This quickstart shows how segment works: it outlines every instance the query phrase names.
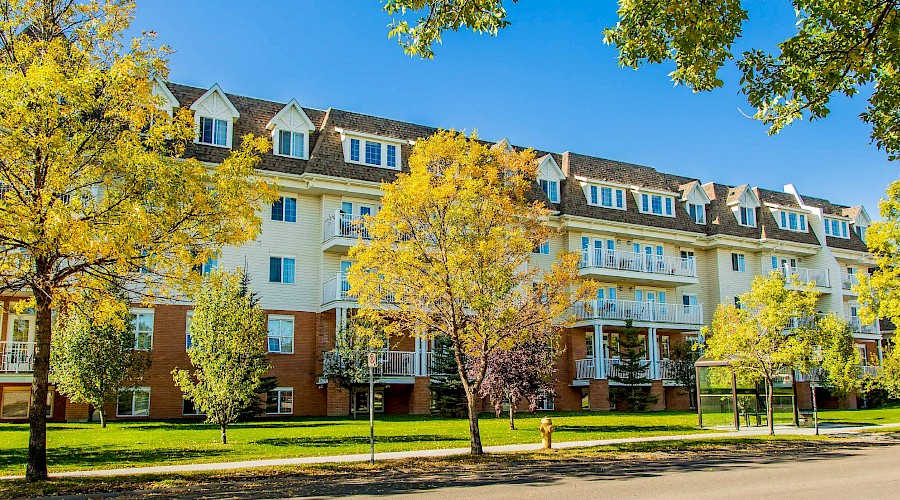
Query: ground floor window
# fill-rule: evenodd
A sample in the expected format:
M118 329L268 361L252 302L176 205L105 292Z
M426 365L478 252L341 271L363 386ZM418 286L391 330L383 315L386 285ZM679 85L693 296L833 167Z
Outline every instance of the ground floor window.
M368 413L368 406L369 392L368 388L361 388L354 391L354 396L352 402L353 407L352 409L354 413ZM384 389L376 387L374 390L374 411L377 413L384 413Z
M582 390L581 406L582 410L589 410L590 408L589 392L589 388L585 387Z
M2 393L2 405L0 405L0 418L9 419L13 419L28 418L30 410L31 398L31 390L30 386L24 386L22 387L4 387ZM47 402L47 418L52 417L53 411L54 391L48 391Z
M116 416L149 416L150 396L150 387L129 387L127 388L120 388L117 397L117 405Z
M267 393L266 412L268 414L293 414L293 388L277 388Z
M555 409L555 399L553 395L545 394L537 398L537 410L547 411L551 411Z
M205 414L200 412L196 407L193 401L187 399L183 399L183 407L182 414L186 416L205 415Z

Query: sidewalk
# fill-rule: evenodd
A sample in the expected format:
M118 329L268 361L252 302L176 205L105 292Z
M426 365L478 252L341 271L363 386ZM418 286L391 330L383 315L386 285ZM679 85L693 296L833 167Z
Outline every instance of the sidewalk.
M91 477L211 471L265 467L331 463L364 462L369 460L369 454L353 454L346 455L310 457L214 463L207 463L109 469L102 469L49 473L50 477ZM768 431L766 427L755 427L736 431L694 434L563 442L554 444L555 449L580 448L632 443L764 436ZM375 453L376 461L415 458L443 457L469 454L469 448L451 448L445 449ZM877 429L896 428L900 429L900 423L878 425L858 426L820 425L820 435L863 432ZM541 449L541 445L537 443L483 447L486 453L495 453L537 451ZM776 435L814 435L814 429L789 426L776 426ZM0 476L0 480L21 479L25 476Z

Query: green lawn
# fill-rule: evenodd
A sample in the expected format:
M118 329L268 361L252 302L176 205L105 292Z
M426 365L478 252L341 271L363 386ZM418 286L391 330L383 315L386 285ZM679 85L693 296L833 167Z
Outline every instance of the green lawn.
M218 427L195 423L175 422L111 422L105 430L94 424L50 424L48 432L48 463L51 471L140 466L200 462L213 462L362 453L368 452L368 419L358 419L314 417L283 420L267 420L236 424L228 429L228 445L220 445ZM637 414L558 413L550 413L556 428L554 441L565 441L691 433L700 432L695 414L683 412ZM468 447L468 425L466 419L448 419L418 416L379 416L376 420L376 452L463 447ZM484 445L540 443L539 421L543 413L535 416L523 414L516 419L517 431L510 431L506 417L496 419L492 416L480 419ZM26 424L0 424L0 475L22 474L24 470L28 433Z
M196 423L176 422L113 422L104 430L96 424L50 424L48 434L48 458L50 471L57 471L173 464L364 453L368 451L368 422L364 417L358 420L316 417L284 420L266 420L237 424L228 429L229 445L218 444L219 433L216 427ZM557 412L550 414L556 427L555 442L579 440L698 433L697 418L693 412L659 412L640 414L614 413L573 413ZM467 420L416 416L379 416L376 422L376 452L459 447L469 446ZM534 416L523 414L517 418L517 431L510 431L506 418L487 417L480 420L484 445L539 443L539 419L546 413ZM22 474L24 470L28 433L25 424L0 424L0 475ZM900 422L900 405L888 409L820 412L821 422L869 424Z

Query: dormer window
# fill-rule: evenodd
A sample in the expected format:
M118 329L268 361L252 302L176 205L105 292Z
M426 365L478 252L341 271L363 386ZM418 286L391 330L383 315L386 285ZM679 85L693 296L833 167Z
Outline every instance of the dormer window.
M826 236L849 239L848 221L825 217L823 221Z
M698 224L706 224L706 220L705 205L700 204L688 203L687 208L692 220Z
M315 127L295 98L275 115L267 125L267 129L272 131L274 154L291 158L308 159L309 143L309 134L314 131Z
M201 143L226 147L228 142L228 122L224 120L202 116L199 118L200 126L200 134L197 142Z
M642 193L640 197L641 201L640 210L643 213L673 217L674 198L670 196Z
M559 203L559 185L558 181L547 180L545 179L540 179L539 181L541 188L544 193L552 203Z
M625 189L620 187L610 186L600 186L592 184L588 186L587 192L588 196L588 204L601 207L625 210Z
M858 226L858 225L853 228L860 239L861 241L866 242L866 233L867 227L863 226Z
M756 227L756 215L755 208L749 207L739 207L739 216L738 221L740 225L750 227Z
M194 113L196 135L195 142L220 147L231 148L232 144L233 127L234 121L239 118L240 114L223 91L218 85L214 86L193 103L190 108Z
M799 214L795 212L780 210L782 211L775 211L776 219L780 228L786 230L798 232L807 232L807 219L805 214Z
M400 170L401 140L385 138L363 133L347 131L340 128L334 128L340 134L344 150L345 161L349 163L356 163L395 170Z

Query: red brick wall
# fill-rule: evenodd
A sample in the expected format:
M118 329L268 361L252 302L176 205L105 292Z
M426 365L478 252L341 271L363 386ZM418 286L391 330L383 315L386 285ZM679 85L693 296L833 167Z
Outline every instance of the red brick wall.
M416 377L410 396L409 407L410 414L430 414L431 405L430 382L430 377Z
M609 387L607 379L591 379L589 386L589 406L591 411L610 411L609 392Z
M649 408L652 411L660 411L666 409L666 401L667 403L664 386L661 380L653 380L650 389L650 394L657 396L657 402Z
M326 389L327 396L326 405L326 412L327 416L344 416L349 415L350 409L350 394L348 390L332 383L333 384L327 384Z
M384 392L384 410L386 414L409 414L411 409L410 404L411 396L414 386L409 384L392 384L385 387Z
M690 397L688 392L682 387L665 387L665 395L664 399L665 403L665 409L672 411L687 411L691 409L690 404Z

